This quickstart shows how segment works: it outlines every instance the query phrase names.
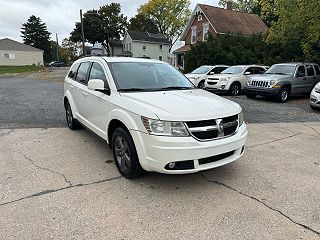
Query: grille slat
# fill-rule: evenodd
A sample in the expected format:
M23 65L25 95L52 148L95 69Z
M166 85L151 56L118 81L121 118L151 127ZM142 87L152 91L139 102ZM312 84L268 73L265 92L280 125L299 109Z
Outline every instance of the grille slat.
M269 82L267 81L253 80L252 79L251 84L252 86L261 87L265 87L265 88L269 87Z
M194 121L186 122L186 124L188 128L192 135L193 136L197 139L201 141L213 140L219 138L227 137L232 135L237 131L238 127L238 115L234 115L220 119L214 119L198 121Z

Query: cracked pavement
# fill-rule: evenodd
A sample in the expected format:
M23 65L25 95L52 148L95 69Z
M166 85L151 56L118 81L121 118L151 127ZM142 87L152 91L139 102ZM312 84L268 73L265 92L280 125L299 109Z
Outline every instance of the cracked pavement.
M246 153L240 160L220 168L195 174L178 176L150 173L138 180L127 180L120 176L112 159L112 154L105 142L86 130L72 131L62 128L0 129L0 239L309 239L320 239L320 148L320 123L315 122L305 123L261 123L249 124L249 137Z

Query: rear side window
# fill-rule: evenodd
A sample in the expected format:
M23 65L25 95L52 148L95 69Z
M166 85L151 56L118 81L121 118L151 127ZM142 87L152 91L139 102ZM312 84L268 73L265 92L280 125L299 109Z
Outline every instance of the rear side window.
M320 69L318 65L314 65L315 71L316 71L316 75L320 75Z
M307 76L314 76L314 70L313 65L307 65Z
M75 79L79 65L78 63L77 63L73 65L70 70L68 74L68 77L74 80L75 80Z
M106 76L102 67L100 64L94 62L91 68L91 70L89 76L89 80L92 79L100 79L106 81Z
M76 81L85 85L87 84L87 76L89 68L91 63L89 62L85 62L81 63L76 76Z

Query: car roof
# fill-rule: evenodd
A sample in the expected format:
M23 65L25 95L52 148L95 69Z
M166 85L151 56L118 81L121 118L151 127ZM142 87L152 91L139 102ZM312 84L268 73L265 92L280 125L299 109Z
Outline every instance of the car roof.
M232 66L230 67L266 67L268 66L260 65L234 65Z
M168 63L155 59L138 58L126 57L114 57L96 56L89 56L81 58L77 61L83 62L81 61L88 60L92 60L103 59L107 62L109 63L116 62L144 62L161 63L166 64Z
M300 62L290 62L292 63L288 62L290 63L283 63L273 64L276 65L292 65L290 66L304 65L315 64L316 66L316 63L312 63Z

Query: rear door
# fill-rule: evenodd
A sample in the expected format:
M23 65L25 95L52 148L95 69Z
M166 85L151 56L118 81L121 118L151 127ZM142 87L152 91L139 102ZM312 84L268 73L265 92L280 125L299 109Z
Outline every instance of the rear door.
M307 64L306 67L307 76L307 80L306 93L312 92L311 91L316 82L316 78L315 71L313 64Z

